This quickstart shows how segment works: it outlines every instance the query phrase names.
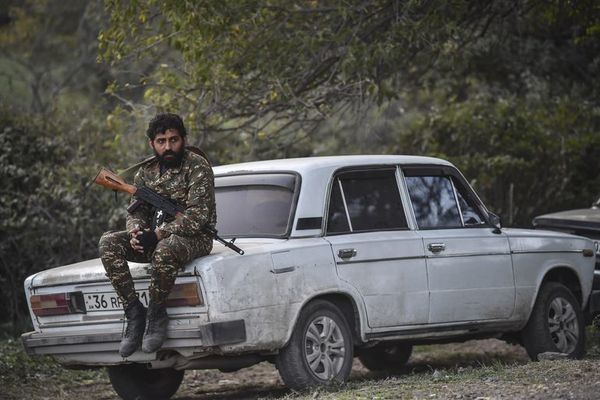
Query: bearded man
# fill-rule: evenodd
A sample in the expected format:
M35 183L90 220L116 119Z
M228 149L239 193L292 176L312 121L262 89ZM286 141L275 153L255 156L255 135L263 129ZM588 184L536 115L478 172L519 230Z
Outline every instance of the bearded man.
M156 156L144 163L135 174L134 183L137 187L145 186L177 203L186 210L175 218L165 219L165 213L144 203L127 216L126 231L108 231L100 238L99 249L101 259L107 274L124 306L127 326L119 348L120 355L125 358L131 355L141 347L144 352L155 352L161 347L166 337L169 320L165 304L178 272L186 263L197 257L209 254L212 248L212 237L203 232L205 225L216 225L216 213L214 187L214 176L209 161L186 148L186 131L182 120L177 114L166 113L159 114L150 121L147 131L150 145ZM147 310L138 298L127 260L135 262L151 262L151 280L149 290L149 302Z

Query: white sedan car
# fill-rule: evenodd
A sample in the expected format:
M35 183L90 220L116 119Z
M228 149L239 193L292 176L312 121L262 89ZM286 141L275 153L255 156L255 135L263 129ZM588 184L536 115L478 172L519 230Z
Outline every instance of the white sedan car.
M180 272L168 302L169 326L167 339L161 350L150 354L139 351L124 360L117 351L124 327L124 313L99 259L47 270L28 277L24 285L35 330L21 335L25 347L30 355L50 355L64 365L82 367L106 366L114 388L122 398L164 399L177 392L185 370L214 368L230 372L265 360L275 363L285 384L296 389L348 379L354 355L369 369L395 369L407 362L414 344L459 341L471 338L500 337L523 345L532 359L547 351L565 353L576 358L584 354L584 320L582 312L590 299L595 262L593 242L586 238L555 232L501 228L498 217L489 212L458 170L449 162L431 157L391 156L348 156L274 160L215 167L218 223L219 234L233 239L246 252L242 256L217 243L210 255L192 261ZM150 264L129 264L141 299L146 304Z

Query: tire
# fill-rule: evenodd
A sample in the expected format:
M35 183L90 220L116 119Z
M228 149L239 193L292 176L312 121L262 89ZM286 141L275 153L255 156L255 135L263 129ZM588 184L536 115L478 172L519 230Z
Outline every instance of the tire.
M148 369L144 365L136 364L121 365L108 367L108 374L112 385L117 394L124 400L163 400L168 399L176 393L182 381L185 370L178 371L170 368L162 369Z
M320 385L327 385L335 382L342 383L348 379L352 368L353 356L353 343L348 323L339 309L331 303L323 300L317 300L308 304L301 312L289 342L279 353L276 360L276 364L282 379L287 386L293 389L301 390Z
M558 282L548 282L541 287L529 320L522 333L523 344L531 360L537 361L539 354L546 352L555 352L567 354L571 358L581 358L584 354L585 335L584 320L580 305L568 288Z
M405 366L411 355L413 346L409 344L399 343L382 343L373 347L360 349L358 357L362 364L368 369L372 371L399 370Z

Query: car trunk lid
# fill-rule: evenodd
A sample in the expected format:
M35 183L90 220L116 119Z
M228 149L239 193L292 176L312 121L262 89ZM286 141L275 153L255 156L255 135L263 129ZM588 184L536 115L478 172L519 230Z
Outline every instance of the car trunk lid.
M31 281L31 286L34 288L58 285L66 285L76 283L88 283L108 281L105 270L99 258L62 266L42 271L36 274ZM134 279L144 278L148 276L148 268L150 264L129 263L131 273Z

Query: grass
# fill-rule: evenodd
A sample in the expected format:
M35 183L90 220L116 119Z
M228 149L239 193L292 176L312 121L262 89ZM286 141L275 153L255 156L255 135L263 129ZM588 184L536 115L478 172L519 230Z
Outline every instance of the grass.
M534 362L522 364L507 364L500 362L474 368L445 369L428 372L420 372L377 379L350 382L344 386L318 390L307 393L291 393L284 397L290 400L309 400L313 399L336 400L430 399L484 399L561 398L582 399L597 398L597 387L600 382L599 370L600 360L587 359L581 360L565 360Z
M420 373L367 381L349 383L342 388L316 391L306 395L291 395L287 398L306 399L316 398L323 399L367 399L371 400L380 399L471 398L529 398L527 394L541 388L550 386L548 380L558 383L567 384L569 375L573 375L575 370L581 370L581 361L561 361L554 362L548 361L518 365L511 365L499 364L461 371L443 370L437 370L430 374ZM561 387L553 387L559 394L556 398L564 398L564 392ZM590 371L598 365L588 363L587 369ZM590 386L595 384L591 381Z
M371 373L367 373L363 379L354 380L342 387L323 389L306 394L296 393L289 395L285 398L297 400L322 399L348 400L419 399L483 399L562 398L583 399L598 398L597 389L600 385L600 331L596 328L589 327L587 331L587 352L584 360L573 360L567 359L552 361L529 362L521 350L513 351L510 346L503 345L497 352L493 351L488 353L485 349L471 350L467 345L463 348L459 345L444 345L422 346L415 348L409 370L397 375L379 378Z
M108 380L103 370L72 370L66 369L49 357L31 357L26 354L19 339L5 339L0 341L0 398L4 399L2 392L9 399L18 399L31 398L32 394L45 394L50 398L64 398L61 394L66 392L71 386L85 386Z

